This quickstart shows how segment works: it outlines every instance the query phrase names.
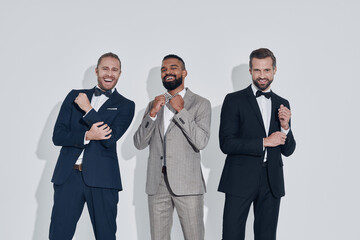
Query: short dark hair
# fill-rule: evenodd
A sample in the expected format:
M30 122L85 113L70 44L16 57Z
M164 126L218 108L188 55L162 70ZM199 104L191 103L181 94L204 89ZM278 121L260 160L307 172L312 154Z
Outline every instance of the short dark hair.
M249 66L251 70L252 68L252 60L253 58L262 59L269 57L271 57L272 61L272 65L274 69L276 66L276 58L272 52L269 49L265 48L261 48L254 50L250 55Z
M96 66L97 69L100 64L102 59L107 57L111 57L117 59L119 61L120 65L120 70L121 68L121 62L118 56L115 54L111 52L107 52L109 53L106 53L101 56L100 57L98 60L97 64L97 68Z
M163 59L162 61L166 60L167 59L174 58L180 61L182 65L183 70L184 70L186 69L185 64L182 58L174 54L168 54L170 55L166 55Z

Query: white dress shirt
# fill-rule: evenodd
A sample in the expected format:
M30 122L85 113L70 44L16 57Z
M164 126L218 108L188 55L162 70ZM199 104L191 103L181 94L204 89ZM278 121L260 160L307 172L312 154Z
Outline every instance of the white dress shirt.
M95 96L95 94L93 94L91 101L91 105L96 112L100 109L100 107L110 98L102 94L99 96ZM76 162L75 164L78 165L82 164L82 162L84 150L83 150ZM90 143L90 140L86 140L86 134L85 132L84 139L84 144L86 145ZM113 94L114 90L114 88L111 90ZM84 115L84 117L86 116L88 112ZM98 88L100 89L97 85L96 88Z
M258 90L260 91L262 90L258 89L253 83L251 86L261 112L262 117L265 129L266 135L266 137L268 137L270 124L272 108L272 105L271 98L267 98L263 95L256 97L256 93ZM265 151L264 162L268 161L267 160L267 151L263 144L263 148ZM286 130L281 127L281 132L285 133L286 134L289 132L290 128L287 130ZM269 92L272 90L268 89L267 91L262 91L265 92Z
M164 134L166 133L167 129L171 122L175 114L175 112L171 111L169 107L169 104L171 103L167 103L164 107L163 122L164 120ZM173 96L178 95L180 95L183 99L186 92L186 88L184 88L184 89ZM154 121L157 119L157 115L155 115L155 117L148 116Z
M171 107L170 103L167 103L164 107L164 120L164 134L166 134L166 132L175 114L175 112L171 111L170 107ZM184 88L184 89L173 96L178 95L180 95L183 99L186 92L186 88Z
M164 107L163 122L164 120L164 134L166 134L166 132L175 114L169 107L170 103L167 103ZM175 94L174 96L176 95L180 95L183 99L186 92L186 88L183 89L183 90ZM156 120L157 116L157 115L154 117L148 116L154 121ZM165 157L162 164L165 165Z

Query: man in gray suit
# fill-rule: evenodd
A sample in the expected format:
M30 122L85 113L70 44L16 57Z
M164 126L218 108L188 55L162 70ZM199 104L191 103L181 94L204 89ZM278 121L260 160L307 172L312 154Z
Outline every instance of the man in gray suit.
M154 100L149 103L144 115L143 120L134 136L134 143L137 149L144 149L149 145L149 154L147 172L146 192L148 196L148 201L152 240L169 240L170 236L174 208L176 208L182 228L185 240L204 240L203 208L204 200L203 194L206 190L200 163L200 150L204 149L208 142L210 136L211 106L209 100L203 98L184 87L184 80L187 74L184 61L178 55L168 55L163 58L161 69L161 76L164 87L168 90L165 94L157 96Z

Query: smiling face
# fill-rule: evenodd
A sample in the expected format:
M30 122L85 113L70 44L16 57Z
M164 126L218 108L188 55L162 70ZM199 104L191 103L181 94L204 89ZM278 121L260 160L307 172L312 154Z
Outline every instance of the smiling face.
M171 91L176 89L181 91L184 87L184 83L183 79L187 76L187 72L184 68L182 64L178 59L174 58L167 58L169 59L165 59L162 63L161 70L161 76L164 87L168 90Z
M102 90L107 91L113 89L117 83L120 76L121 72L120 62L115 58L111 57L104 57L101 61L98 66L95 70L98 80L98 85Z
M272 82L273 82L274 76L276 72L276 67L273 67L273 63L271 57L267 57L263 59L253 58L252 61L252 68L249 69L251 76L252 74L252 79L255 86L259 88L261 91L265 91L269 89Z

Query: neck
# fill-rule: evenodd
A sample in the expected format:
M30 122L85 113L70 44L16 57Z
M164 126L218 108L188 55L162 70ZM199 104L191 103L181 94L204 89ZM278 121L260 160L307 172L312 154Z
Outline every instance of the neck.
M102 89L98 84L97 86L100 90L104 92L108 91L112 91L114 89L106 90Z
M167 92L170 94L172 95L170 96L173 96L177 93L181 92L184 88L183 84L182 86L181 84L179 87L173 90Z

